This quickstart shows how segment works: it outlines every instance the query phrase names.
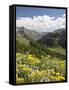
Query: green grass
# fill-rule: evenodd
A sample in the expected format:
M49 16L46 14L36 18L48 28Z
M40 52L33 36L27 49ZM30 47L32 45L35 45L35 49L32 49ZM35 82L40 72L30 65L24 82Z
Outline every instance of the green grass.
M38 58L33 54L26 54L16 53L16 82L17 84L26 83L30 83L43 82L47 82L60 81L64 81L65 80L66 70L65 72L66 68L65 70L66 66L66 61L65 60L54 57L52 57L52 60L50 55L42 56L40 57L42 58Z
M60 47L56 48L49 48L47 49L53 52L58 53L64 55L66 55L66 50Z
M24 44L29 45L29 43L30 41L23 37L19 34L16 34L16 40L20 41L20 43L26 43Z
M62 48L48 48L43 45L43 44L33 41L28 40L24 37L23 37L19 34L17 34L16 37L16 82L17 84L28 83L44 82L62 81L66 80L65 79L66 73L66 53L64 49Z

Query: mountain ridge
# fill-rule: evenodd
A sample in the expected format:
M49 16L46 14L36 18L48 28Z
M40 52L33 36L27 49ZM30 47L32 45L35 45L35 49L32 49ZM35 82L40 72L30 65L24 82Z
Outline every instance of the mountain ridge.
M25 37L25 38L34 40L35 41L39 40L44 34L45 36L45 33L42 33L42 34L35 31L30 30L24 27L21 27L23 28L19 28L21 29L16 32L22 35L21 36Z
M45 35L41 38L38 40L40 42L44 44L47 44L45 45L50 47L54 45L57 47L58 45L62 47L62 48L66 48L66 29L61 29L57 30L53 31L55 32L51 32Z
M38 31L27 29L26 27L22 27L17 29L17 33L18 33L22 36L27 38L28 40L28 38L36 41L40 39L44 36L50 33L54 33L53 32L56 33L61 33L63 29L64 31L65 29L64 28L56 30L52 32L37 32Z

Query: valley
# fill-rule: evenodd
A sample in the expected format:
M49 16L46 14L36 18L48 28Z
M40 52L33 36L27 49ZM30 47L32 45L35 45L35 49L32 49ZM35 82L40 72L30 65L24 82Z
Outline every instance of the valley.
M66 39L66 31L67 30L63 29L56 30L52 32L47 32L41 33L34 31L28 29L24 27L20 28L16 33L16 82L17 84L28 83L33 83L46 82L65 81L66 73L65 75L66 71L66 42L67 44Z

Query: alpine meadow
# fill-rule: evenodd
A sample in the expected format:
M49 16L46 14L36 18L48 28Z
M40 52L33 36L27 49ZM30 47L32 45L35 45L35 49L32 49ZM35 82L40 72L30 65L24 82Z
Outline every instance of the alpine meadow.
M28 7L18 7L17 5L16 10L16 84L40 83L51 82L61 82L66 80L66 49L67 47L66 42L67 44L66 35L66 9L50 8L46 8Z

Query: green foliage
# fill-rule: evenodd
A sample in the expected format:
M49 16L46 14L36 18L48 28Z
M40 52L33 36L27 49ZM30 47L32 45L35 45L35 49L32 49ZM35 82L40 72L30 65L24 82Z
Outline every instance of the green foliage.
M66 39L66 30L64 29L59 30L61 29L57 30L53 31L55 32L51 32L45 35L41 38L38 40L40 42L44 44L48 47L53 47L57 48L58 46L64 48L65 50L66 46L66 42L67 44Z
M52 60L50 55L42 56L40 57L42 58L38 58L33 54L25 54L17 53L16 56L16 83L18 84L25 83L29 83L42 82L46 82L57 81L61 81L65 80L65 60L61 60L58 58L54 58L54 56Z
M40 43L33 41L29 41L25 43L25 41L23 42L24 41L21 42L18 38L16 41L16 52L19 52L24 54L29 53L33 54L38 57L40 58L42 54L44 57L47 53L48 54L55 57L62 59L66 59L66 55L62 53L66 53L67 52L63 51L64 50L59 48L55 50L55 52L53 48L52 49L50 48L46 48L46 46L45 46ZM58 52L59 49L62 51L60 52ZM27 41L27 40L26 39L26 41ZM27 44L26 45L26 43L27 43Z
M66 50L60 47L56 47L58 48L48 48L50 51L61 54L65 56L66 54Z
M59 47L57 47L57 42L54 41L53 45L53 49L52 47L49 48L45 47L47 46L39 42L33 41L29 39L27 40L26 38L19 35L17 35L16 38L16 84L29 83L44 82L49 82L60 81L64 81L66 76L66 54L65 50ZM58 35L52 34L52 36L57 38ZM56 46L56 47L54 46L55 44Z
M16 78L16 84L20 84L24 83L24 78Z

